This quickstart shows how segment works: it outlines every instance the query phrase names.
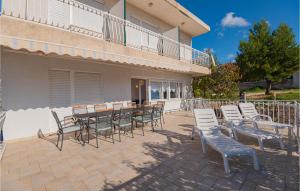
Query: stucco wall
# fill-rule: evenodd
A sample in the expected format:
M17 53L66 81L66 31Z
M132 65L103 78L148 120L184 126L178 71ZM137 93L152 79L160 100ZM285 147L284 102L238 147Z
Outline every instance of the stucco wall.
M4 109L7 110L7 116L4 127L4 136L6 140L24 137L33 136L40 130L44 133L54 132L57 128L52 116L50 114L49 104L48 79L48 69L57 69L101 73L101 85L103 92L103 102L127 101L131 100L131 78L164 79L180 81L189 84L191 79L189 75L162 71L150 69L133 67L124 67L116 66L117 63L112 64L97 62L93 62L85 60L78 60L67 58L62 58L39 56L13 52L4 51L2 54L3 104ZM170 110L179 108L181 100L172 100L167 103L166 108ZM71 114L71 108L56 108L61 119L65 116Z
M127 3L126 6L126 14L127 19L131 21L131 17L133 17L145 22L151 24L156 27L159 28L159 31L154 31L162 33L171 29L173 28L175 28L170 25L146 13L140 9L132 5Z

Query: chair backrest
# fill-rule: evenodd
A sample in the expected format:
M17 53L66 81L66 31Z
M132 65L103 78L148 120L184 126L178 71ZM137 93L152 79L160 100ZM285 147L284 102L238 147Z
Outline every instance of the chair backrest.
M63 128L61 123L58 117L56 112L55 111L51 111L52 114L57 124L59 130L62 130Z
M165 101L157 101L157 104L163 105L162 106L163 111L165 106Z
M143 105L150 105L150 102L148 100L144 100L143 103Z
M85 105L74 105L73 107L72 105L72 110L73 114L81 114L88 113L87 106Z
M258 115L258 113L256 109L254 104L252 103L239 103L239 107L241 111L243 116L247 117L252 118Z
M114 103L113 106L113 110L119 110L123 108L123 103Z
M152 118L153 114L153 107L148 105L149 106L145 106L144 104L143 109L143 113L142 117L145 118Z
M237 125L241 124L240 123L243 119L243 118L237 106L235 105L225 105L221 106L221 109L223 116L225 120L225 121L229 122L233 122L233 124Z
M153 117L156 118L160 118L162 114L163 110L163 105L161 104L157 104L153 105L153 110L152 114L153 112Z
M107 109L107 105L105 104L97 104L95 105L94 106L94 110L95 112L100 111L108 110Z
M116 118L119 122L120 125L131 125L132 123L133 111L134 110L130 109L123 108L118 111L117 112L117 118Z
M157 103L157 101L152 101L151 100L150 105L156 105Z
M137 103L136 105L136 102L127 102L127 107L136 107Z
M194 115L196 123L197 128L204 134L209 133L211 133L211 131L217 129L214 127L218 126L218 122L215 114L213 109L194 109Z

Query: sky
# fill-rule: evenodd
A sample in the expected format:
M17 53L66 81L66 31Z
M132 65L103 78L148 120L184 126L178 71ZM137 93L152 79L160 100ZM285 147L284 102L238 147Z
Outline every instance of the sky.
M285 23L291 27L296 37L297 42L299 43L299 0L176 0L182 5L211 27L211 31L205 34L193 38L192 43L193 48L200 50L204 50L211 47L212 52L216 55L219 62L224 63L234 60L238 51L239 41L248 39L249 30L253 24L263 19L269 23L272 30L276 29L280 23Z

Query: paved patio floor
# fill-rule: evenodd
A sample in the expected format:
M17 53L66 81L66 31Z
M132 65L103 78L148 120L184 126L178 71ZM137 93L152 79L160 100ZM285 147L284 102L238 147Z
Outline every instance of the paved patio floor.
M134 131L134 139L130 135L121 135L122 141L111 143L109 139L101 138L99 148L94 148L95 140L83 146L70 137L64 142L64 146L61 152L55 147L56 136L48 136L41 139L35 138L8 143L1 164L1 190L6 191L59 191L75 191L122 190L242 190L299 190L299 174L298 159L297 154L281 150L277 143L267 143L265 153L259 151L256 140L240 137L242 142L256 149L259 157L261 168L259 172L255 171L251 160L246 158L235 159L230 162L232 173L227 176L224 172L222 156L210 148L205 156L202 152L199 137L194 140L190 140L190 134L194 121L191 115L185 112L177 112L166 115L166 122L162 131L158 127L156 132L152 132L148 126L143 137L139 128Z

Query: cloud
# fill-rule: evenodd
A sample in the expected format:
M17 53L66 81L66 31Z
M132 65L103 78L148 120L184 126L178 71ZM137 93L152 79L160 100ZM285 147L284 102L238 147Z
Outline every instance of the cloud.
M221 23L222 27L245 27L250 25L250 24L247 20L242 17L235 16L233 12L228 12L230 13L227 13L225 17L221 20Z

